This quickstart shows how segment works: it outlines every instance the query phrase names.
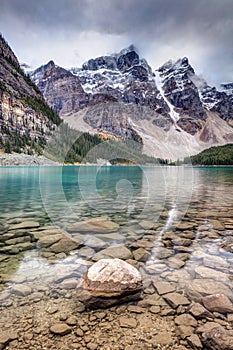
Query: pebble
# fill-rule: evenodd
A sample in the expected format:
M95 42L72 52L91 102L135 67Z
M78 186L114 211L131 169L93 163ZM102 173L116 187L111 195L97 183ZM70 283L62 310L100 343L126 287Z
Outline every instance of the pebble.
M122 316L122 317L119 318L119 322L121 327L126 328L136 328L137 326L137 320L135 318Z
M68 334L72 332L72 328L71 328L65 323L60 323L56 324L50 327L50 332L56 335L58 335L63 336Z

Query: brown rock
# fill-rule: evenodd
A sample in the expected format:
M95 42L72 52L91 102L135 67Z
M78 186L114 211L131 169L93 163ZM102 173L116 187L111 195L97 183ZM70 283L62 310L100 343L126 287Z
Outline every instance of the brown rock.
M203 348L202 344L199 338L196 334L192 334L191 336L187 338L187 341L191 348L195 350L199 350Z
M119 225L108 218L104 217L98 217L100 218L95 218L89 219L85 221L79 222L71 226L71 225L66 229L70 232L93 232L98 233L114 231L118 229Z
M180 294L173 292L175 293L171 293L164 295L164 299L174 308L176 308L180 305L189 305L190 303L190 302L187 298Z
M190 312L195 318L200 319L208 317L212 317L211 313L205 308L200 304L198 303L194 303L189 311L190 311Z
M7 332L2 332L1 330L0 337L0 350L4 349L11 341L16 339L18 338L18 334L15 332L11 331Z
M222 326L215 322L206 322L205 324L200 326L196 329L196 333L201 334L201 333L205 333L211 331L212 329L220 327L223 331L225 329Z
M156 314L160 313L160 306L151 306L149 310L151 313Z
M202 339L203 343L208 349L213 350L233 350L233 331L231 330L225 330L221 327L216 326L218 327L213 328L209 331L206 332L202 334Z
M153 341L154 340L156 344L163 346L166 346L171 345L171 344L173 340L171 336L168 332L161 331L161 332L153 337Z
M184 339L192 335L194 331L194 328L192 326L180 325L177 328L177 332L179 336L183 339Z
M158 293L159 294L161 295L173 292L175 291L175 287L170 283L165 281L153 281L153 284L156 289Z
M78 248L80 246L81 242L79 241L74 241L68 238L63 238L56 243L50 246L50 251L55 253L59 253L64 252L62 253L67 253Z
M223 313L233 313L233 304L229 299L228 297L223 294L215 294L204 297L202 300L204 305L209 311Z
M70 326L73 326L77 324L77 318L75 316L71 316L66 320L66 324Z
M188 314L182 314L178 316L175 319L175 323L178 325L182 325L195 327L197 326L197 322L195 318L192 316Z
M119 322L121 327L126 328L136 328L137 326L137 320L134 318L122 316L122 317L119 318Z
M135 305L131 305L129 306L128 307L128 311L131 312L138 314L140 314L146 311L145 310L145 309L141 307Z
M63 323L59 323L57 324L56 324L50 327L50 332L57 335L63 336L68 334L71 333L72 330L67 324Z
M78 328L75 332L78 337L83 337L84 333L82 329Z
M112 246L101 251L94 255L92 259L95 261L96 261L107 258L116 258L124 260L131 259L133 256L130 250L123 245L119 245L121 244L113 246Z
M180 223L175 226L177 230L190 230L196 227L197 225L195 223L187 222L182 222Z
M50 235L42 236L39 240L39 245L41 248L45 248L50 246L57 242L61 239L64 238L64 235L60 234L52 234L54 235Z
M143 248L139 248L133 252L134 259L138 261L144 262L148 260L150 256L150 254Z

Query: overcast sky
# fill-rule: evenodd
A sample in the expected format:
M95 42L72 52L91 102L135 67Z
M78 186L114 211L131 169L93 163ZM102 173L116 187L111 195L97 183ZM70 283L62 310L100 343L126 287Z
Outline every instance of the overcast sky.
M215 84L222 82L233 81L233 0L0 0L0 31L9 43L21 62L26 62L34 68L46 63L52 59L59 65L66 67L81 66L83 62L90 58L118 51L133 43L138 49L141 56L146 58L154 70L170 59L177 59L186 55L197 73L204 76L210 83Z

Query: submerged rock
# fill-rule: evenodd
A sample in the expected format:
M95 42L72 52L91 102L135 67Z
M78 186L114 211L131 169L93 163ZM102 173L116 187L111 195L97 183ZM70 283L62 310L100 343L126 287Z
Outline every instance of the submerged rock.
M133 256L130 250L123 245L121 244L117 244L119 245L115 245L102 250L96 254L92 257L92 260L97 261L103 259L113 258L112 259L116 258L124 260L131 259Z
M78 298L81 302L83 302L88 309L105 308L116 304L132 300L136 300L140 298L142 290L142 278L139 272L136 268L122 260L117 258L115 259L101 259L91 267L80 282L77 288Z
M223 242L221 246L221 248L230 253L233 253L233 237L229 236L231 237L227 237Z

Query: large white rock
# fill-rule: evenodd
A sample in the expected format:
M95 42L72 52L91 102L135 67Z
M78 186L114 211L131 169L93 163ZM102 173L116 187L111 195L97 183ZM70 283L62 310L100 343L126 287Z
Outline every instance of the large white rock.
M142 278L140 272L135 267L120 259L117 258L113 259L102 259L100 260L90 267L88 271L83 278L77 288L78 296L79 300L81 301L89 308L107 307L118 303L137 299L140 297L142 289Z

